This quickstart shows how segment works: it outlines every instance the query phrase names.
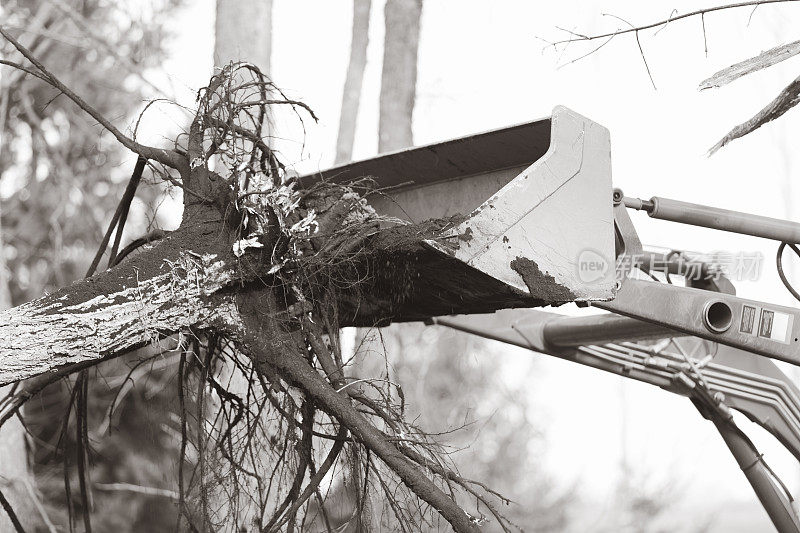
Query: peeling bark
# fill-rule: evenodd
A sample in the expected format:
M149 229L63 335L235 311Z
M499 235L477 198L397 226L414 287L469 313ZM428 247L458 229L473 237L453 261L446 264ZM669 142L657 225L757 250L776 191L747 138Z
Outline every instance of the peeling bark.
M267 245L238 258L232 254L233 233L212 209L187 219L182 228L117 267L0 314L0 386L77 363L117 355L188 328L238 331L238 320L233 298L251 281L266 276L273 246ZM365 240L361 260L330 272L321 270L321 279L334 272L346 288L354 280L360 280L359 288L338 292L336 304L341 326L384 324L394 321L420 320L443 314L493 311L500 308L542 305L545 301L513 290L428 245L428 240L437 234L428 224L383 229ZM283 342L277 329L270 337L272 343ZM286 308L276 309L272 313L286 313Z
M215 353L231 341L253 361L251 377L257 375L263 391L285 390L285 383L298 389L302 396L303 424L298 426L293 413L282 414L289 425L302 429L305 449L299 459L309 461L315 409L323 410L389 467L416 497L426 502L459 532L478 532L477 522L437 485L448 481L407 455L407 447L418 444L384 434L369 417L385 420L391 426L403 413L391 413L352 387L343 391L337 374L344 370L341 354L332 360L321 337L343 326L342 313L364 318L360 308L376 319L416 316L411 309L428 301L432 313L459 305L486 305L483 296L495 293L485 283L474 286L472 274L462 276L463 286L455 287L452 279L441 279L441 261L454 261L440 238L439 224L383 228L373 210L357 208L365 201L350 188L331 185L296 192L262 136L266 106L273 102L308 108L292 100L270 100L268 94L275 87L250 63L226 66L201 92L199 108L189 130L185 150L168 151L144 147L127 138L45 70L33 55L0 30L40 70L44 79L63 91L134 152L177 170L185 194L182 226L153 246L109 270L0 315L0 385L53 371L72 372L169 335L193 328L193 350L200 350L203 337L208 343L197 392L198 426L204 425L203 394L209 383L225 397L232 396L209 375ZM250 128L220 118L222 103L237 102L236 93L256 86L259 100L224 109L232 117L248 117ZM210 521L204 477L204 448L198 449L204 529ZM237 164L221 175L208 169L207 160L217 155ZM288 502L298 496L307 466L301 461ZM408 294L408 284L417 277L435 289L421 299L420 287ZM253 78L231 89L227 83L248 71ZM186 448L186 414L182 413L181 462ZM490 304L501 306L522 297L513 292ZM333 377L328 380L313 366L314 356ZM241 112L249 106L261 107L257 118ZM415 0L411 7L418 27L420 0ZM467 285L477 298L460 301ZM178 393L183 411L183 380ZM289 530L293 529L294 513L288 515ZM88 499L82 483L82 497L88 510ZM285 512L283 504L276 509L276 518ZM88 442L84 417L82 441ZM183 484L178 498L185 503ZM183 355L179 375L184 378ZM197 442L205 442L200 429ZM230 420L229 431L238 424Z
M742 77L769 67L788 59L800 53L800 41L795 41L790 43L779 46L763 52L759 55L737 63L719 71L709 78L701 82L699 88L701 90L719 87L726 85Z
M774 100L748 120L736 126L729 132L716 144L709 151L709 155L711 155L727 144L734 140L742 137L756 130L765 124L778 118L797 105L800 100L800 77L798 77L782 90Z
M75 283L48 296L0 313L0 385L17 381L53 370L65 365L123 353L128 350L188 327L201 328L230 322L234 315L232 297L215 294L238 278L237 267L232 255L221 250L191 250L184 243L195 241L184 232L177 232L158 245L114 269Z

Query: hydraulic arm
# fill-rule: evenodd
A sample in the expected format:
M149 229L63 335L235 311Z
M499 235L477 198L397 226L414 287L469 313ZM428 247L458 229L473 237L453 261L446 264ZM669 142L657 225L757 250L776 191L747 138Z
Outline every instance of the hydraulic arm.
M690 398L703 416L713 422L779 532L800 532L800 521L793 505L793 498L747 436L735 425L729 409L736 409L769 431L800 461L800 391L774 363L755 354L800 365L800 313L794 308L735 297L733 285L711 265L684 263L644 252L625 208L644 209L653 217L794 243L800 236L800 226L796 223L658 198L647 201L626 198L617 190L613 196L618 255L615 266L618 282L615 299L591 304L615 314L573 318L533 310L497 313L493 316L434 318L431 323L466 331L648 383ZM636 279L634 271L651 274L658 261L668 274L686 276L687 286Z
M626 207L647 212L650 217L670 221L760 237L785 242L795 243L800 242L800 223L778 219L681 201L659 197L653 197L649 200L642 200L637 198L623 197L622 201Z

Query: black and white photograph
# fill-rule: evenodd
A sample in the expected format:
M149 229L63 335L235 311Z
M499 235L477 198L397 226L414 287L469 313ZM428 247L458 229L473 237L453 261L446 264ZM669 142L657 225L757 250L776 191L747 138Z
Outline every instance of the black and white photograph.
M690 1L562 0L0 0L0 533L800 533L800 347L800 110L800 0Z

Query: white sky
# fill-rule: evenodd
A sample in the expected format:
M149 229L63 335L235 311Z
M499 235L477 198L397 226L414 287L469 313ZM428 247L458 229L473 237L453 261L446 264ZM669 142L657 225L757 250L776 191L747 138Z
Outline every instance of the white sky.
M795 111L708 158L706 152L730 127L750 117L799 74L800 56L717 90L698 92L698 83L725 66L797 38L800 5L758 7L748 25L750 8L711 14L705 18L709 57L705 56L700 18L675 22L658 34L642 32L641 41L658 90L653 89L633 37L619 37L598 52L572 65L567 62L591 50L591 44L572 44L564 54L547 50L541 38L556 40L564 37L556 25L584 33L611 32L624 24L601 13L612 13L638 25L667 17L673 8L683 12L720 3L691 1L647 2L633 0L536 2L521 0L424 0L414 129L417 145L540 118L561 103L611 129L614 185L635 197L665 196L777 217L800 218L791 208L800 178L791 147L797 143L800 112ZM548 468L561 474L566 484L580 477L581 491L603 503L611 500L623 448L632 464L640 466L657 479L673 477L684 487L686 508L716 512L718 531L765 529L771 527L744 478L713 427L686 400L654 388L541 355L536 375L530 377L532 398L546 423ZM274 0L272 80L309 104L321 118L319 126L308 124L303 155L299 151L301 137L295 123L278 123L278 130L286 139L283 157L305 173L332 164L342 87L349 53L351 2ZM737 283L739 295L785 305L795 305L778 280L774 265L774 242L674 224L631 215L644 244L699 251L761 251L765 258L763 275L757 283ZM165 67L179 96L191 105L193 91L207 82L213 46L213 0L192 1L172 25L181 29ZM373 0L370 45L355 146L355 158L371 157L377 150L378 99L383 40L383 4ZM749 423L744 426L791 488L800 490L800 466L768 436ZM529 353L497 345L511 369ZM166 124L155 119L147 131L162 134Z

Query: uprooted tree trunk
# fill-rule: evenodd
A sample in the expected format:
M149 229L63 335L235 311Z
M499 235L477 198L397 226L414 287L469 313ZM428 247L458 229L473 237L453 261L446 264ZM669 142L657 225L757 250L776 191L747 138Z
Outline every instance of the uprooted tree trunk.
M259 495L247 495L260 506L261 516L246 518L263 531L290 530L314 520L331 530L320 485L334 467L344 447L362 446L363 488L383 492L394 525L438 515L457 531L477 531L483 516L479 509L469 515L459 503L484 507L507 529L493 502L508 502L479 483L459 477L433 440L403 419L403 398L398 386L383 380L349 380L335 333L341 325L379 323L416 313L408 304L410 279L418 274L411 265L426 258L426 240L434 239L454 221L441 221L405 227L379 217L364 200L365 183L298 183L286 179L280 163L263 139L268 105L288 105L314 114L300 102L287 100L255 66L240 63L227 66L199 93L197 110L184 144L168 150L146 147L125 136L52 75L0 27L0 32L35 66L19 68L57 87L169 181L183 188L184 212L180 227L129 256L112 248L116 266L44 297L0 314L0 386L43 374L48 376L40 387L15 392L0 401L0 424L19 412L20 406L48 383L129 351L177 335L181 354L178 395L183 412L181 466L192 430L185 415L191 366L200 376L194 399L197 406L196 469L188 480L179 473L180 513L193 530L222 530L203 493L208 486L240 475L254 479ZM225 388L215 369L226 360L251 381L245 399ZM278 417L278 434L263 435L260 442L274 450L272 465L265 465L252 452L262 416ZM202 421L205 389L214 390L222 405L210 431ZM203 462L212 432L222 457L229 462L221 475ZM447 294L447 283L460 283L456 269L441 276L441 294ZM108 232L123 219L127 209L122 202ZM421 316L439 309L441 302L428 300ZM428 506L398 500L403 492ZM218 173L209 169L211 159L217 160ZM308 517L312 510L323 518Z

